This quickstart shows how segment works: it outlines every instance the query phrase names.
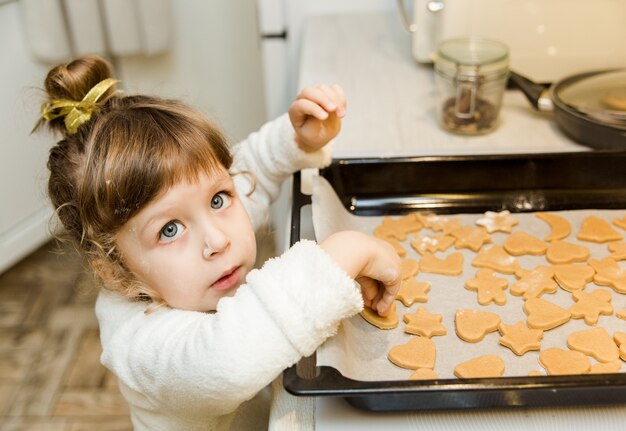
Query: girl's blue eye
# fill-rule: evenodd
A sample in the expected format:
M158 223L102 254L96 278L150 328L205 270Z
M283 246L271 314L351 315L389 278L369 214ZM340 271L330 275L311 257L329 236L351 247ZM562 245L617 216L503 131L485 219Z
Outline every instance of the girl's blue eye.
M173 241L175 239L184 231L184 226L179 222L173 221L169 221L161 230L159 236L159 240L165 242Z
M228 193L226 192L218 192L211 200L211 208L216 210L219 209L226 207L230 204L230 199L231 199Z

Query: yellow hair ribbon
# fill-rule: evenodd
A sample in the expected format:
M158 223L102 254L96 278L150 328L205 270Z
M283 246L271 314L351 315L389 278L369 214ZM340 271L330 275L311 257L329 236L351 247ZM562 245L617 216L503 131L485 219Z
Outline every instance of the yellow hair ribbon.
M110 78L101 81L90 89L81 101L75 101L67 99L57 99L44 103L41 108L42 117L33 130L37 128L42 119L49 121L60 117L64 117L65 127L69 134L74 134L80 126L89 120L93 112L99 107L98 101L111 86L120 81Z

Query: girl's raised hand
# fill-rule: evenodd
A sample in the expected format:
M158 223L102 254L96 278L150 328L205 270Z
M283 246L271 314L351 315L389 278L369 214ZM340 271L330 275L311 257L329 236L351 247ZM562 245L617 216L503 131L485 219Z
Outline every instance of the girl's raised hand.
M337 84L329 86L323 85L305 88L298 95L290 107L288 113L296 134L296 142L301 149L307 152L315 151L321 148L337 135L341 128L341 119L346 115L346 99L342 88Z

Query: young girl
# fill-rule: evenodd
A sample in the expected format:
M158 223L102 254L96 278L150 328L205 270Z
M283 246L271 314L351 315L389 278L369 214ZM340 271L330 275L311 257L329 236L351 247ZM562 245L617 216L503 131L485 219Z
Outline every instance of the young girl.
M254 230L267 219L268 206L277 195L281 181L298 169L323 166L330 159L324 146L338 133L346 104L339 86L310 87L301 92L287 114L267 124L231 150L221 132L203 116L180 102L142 95L123 96L116 92L109 64L100 57L84 57L52 69L44 81L49 100L42 106L42 116L53 130L60 131L64 137L51 150L49 160L49 194L61 222L104 285L96 304L103 350L101 361L118 377L120 389L130 406L132 421L136 430L266 429L268 423L250 401L286 368L312 352L327 338L333 335L342 319L358 313L366 304L386 315L400 284L400 262L391 245L358 232L338 232L320 244L302 240L278 258L269 260L261 269L253 269L256 254Z

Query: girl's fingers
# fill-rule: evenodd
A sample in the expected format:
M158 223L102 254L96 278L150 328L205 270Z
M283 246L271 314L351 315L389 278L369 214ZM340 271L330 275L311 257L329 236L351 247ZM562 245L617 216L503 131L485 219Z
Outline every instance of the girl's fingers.
M328 119L328 112L315 102L305 98L300 98L293 103L290 109L290 115L292 116L292 120L295 126L301 126L306 121L307 117L312 116L322 121Z
M325 110L328 112L336 112L339 117L345 116L345 96L342 89L337 85L330 86L326 85L321 85L314 87L308 87L302 90L297 96L296 100L306 99L318 104Z

